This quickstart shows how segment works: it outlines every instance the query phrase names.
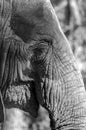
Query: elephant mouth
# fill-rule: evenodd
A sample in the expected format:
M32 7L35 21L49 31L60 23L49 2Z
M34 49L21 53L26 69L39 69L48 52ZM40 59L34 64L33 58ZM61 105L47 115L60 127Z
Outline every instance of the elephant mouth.
M4 103L6 108L8 108L8 109L13 107L14 108L18 108L22 110L27 113L31 114L32 116L37 117L38 113L39 106L38 101L37 101L35 92L34 87L34 82L31 81L31 82L24 84L26 83L22 84L18 84L10 86L9 87L6 91L4 98Z

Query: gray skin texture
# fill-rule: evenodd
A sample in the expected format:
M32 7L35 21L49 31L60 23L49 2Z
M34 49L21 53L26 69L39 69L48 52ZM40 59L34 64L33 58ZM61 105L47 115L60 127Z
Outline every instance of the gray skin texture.
M0 103L2 107L3 117L4 115L3 106L9 108L16 107L24 111L29 113L35 117L37 116L39 105L41 105L48 110L51 121L51 126L52 130L86 130L86 94L84 86L81 75L77 68L77 65L69 44L66 38L63 33L59 24L58 19L52 6L49 0L12 0L14 1L6 0L0 0L0 11L1 9L0 20L0 81L1 99Z

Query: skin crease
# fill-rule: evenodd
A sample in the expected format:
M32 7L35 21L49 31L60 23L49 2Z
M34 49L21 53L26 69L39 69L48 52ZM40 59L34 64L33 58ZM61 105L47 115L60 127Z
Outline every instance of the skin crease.
M3 33L0 34L1 39L0 44L0 83L0 87L4 102L5 106L10 108L13 106L21 109L28 112L34 116L35 112L37 117L37 113L39 104L46 108L49 113L51 121L51 128L57 130L86 130L86 94L84 86L80 72L78 71L76 62L68 42L61 29L58 19L52 6L49 0L14 0L11 4L9 3L6 9L8 8L9 12L10 12L7 21L11 22L6 22L4 27L5 28L1 29ZM3 26L3 22L8 15L6 17L1 13L2 20L0 23L1 27ZM5 30L6 25L7 29ZM1 40L4 39L4 43L3 40Z

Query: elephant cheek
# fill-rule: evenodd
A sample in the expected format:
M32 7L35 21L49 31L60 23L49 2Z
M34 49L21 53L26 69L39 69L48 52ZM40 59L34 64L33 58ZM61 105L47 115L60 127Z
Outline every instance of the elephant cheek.
M21 109L22 110L27 113L31 114L33 117L37 117L38 113L39 105L36 99L35 93L33 89L32 88L32 84L27 85L15 86L10 86L7 90L5 95L4 102L6 108L12 108L12 107Z

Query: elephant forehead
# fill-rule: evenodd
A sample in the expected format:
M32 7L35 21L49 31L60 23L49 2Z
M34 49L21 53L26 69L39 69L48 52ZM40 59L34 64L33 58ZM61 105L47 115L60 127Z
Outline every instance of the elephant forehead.
M22 0L22 1L15 4L15 2L12 10L12 11L15 17L15 13L16 14L21 17L24 22L24 26L26 22L30 28L30 25L33 30L34 27L35 32L45 31L46 33L46 31L50 33L53 32L54 29L53 28L56 23L55 22L54 17L53 17L55 13L54 14L53 9L50 3L51 2L48 2L44 0L38 1L40 0L35 1L35 0L32 2L30 1L26 2ZM35 26L32 27L32 25L33 25ZM28 30L32 31L30 29Z
M23 1L16 0L18 1L14 1L13 4L12 11L17 14L19 14L19 15L24 17L26 20L27 22L29 17L29 20L33 13L35 14L38 14L39 17L42 17L43 15L43 1L38 1L40 2L33 0L35 1L30 2L32 1L28 1L24 0L26 1L22 0Z

